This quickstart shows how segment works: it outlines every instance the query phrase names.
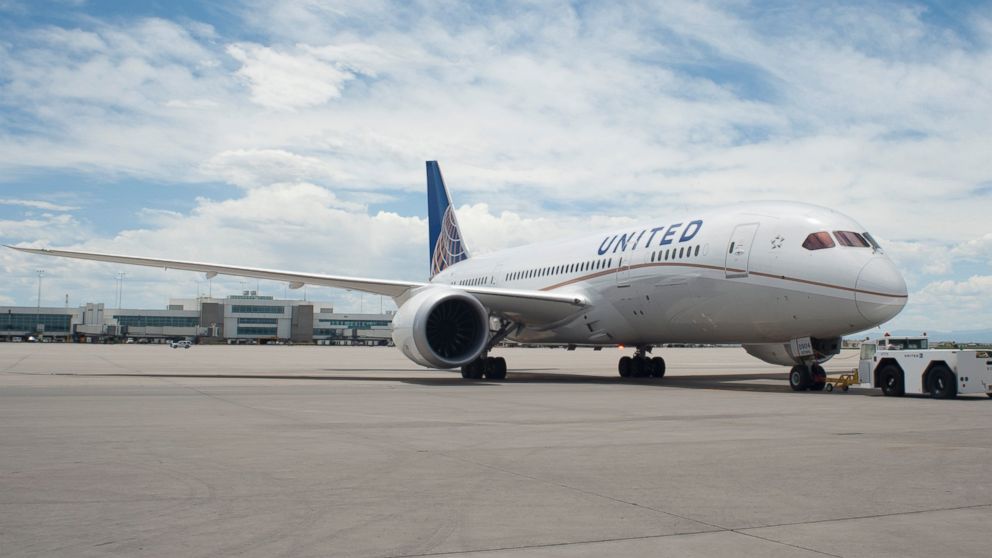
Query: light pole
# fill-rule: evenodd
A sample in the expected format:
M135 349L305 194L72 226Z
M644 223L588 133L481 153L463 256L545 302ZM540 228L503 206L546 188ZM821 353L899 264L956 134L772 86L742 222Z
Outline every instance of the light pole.
M45 270L40 269L36 271L38 278L37 310L36 315L36 333L42 330L43 325L42 325L40 316L42 285L42 281Z
M117 308L119 312L122 310L123 294L123 283L126 272L118 272L118 283Z

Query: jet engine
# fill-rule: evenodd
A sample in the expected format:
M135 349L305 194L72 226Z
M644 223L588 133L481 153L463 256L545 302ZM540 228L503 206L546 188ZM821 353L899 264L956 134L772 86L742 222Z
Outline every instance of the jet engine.
M392 338L396 346L411 360L423 366L444 369L459 367L477 359L485 348L489 337L489 315L485 307L473 296L460 290L441 287L429 287L411 298L402 305L394 316Z
M803 364L802 359L793 354L793 350L790 342L780 343L745 344L742 347L751 355L767 363L788 366ZM825 339L811 338L816 363L822 364L840 352L842 341L840 337Z

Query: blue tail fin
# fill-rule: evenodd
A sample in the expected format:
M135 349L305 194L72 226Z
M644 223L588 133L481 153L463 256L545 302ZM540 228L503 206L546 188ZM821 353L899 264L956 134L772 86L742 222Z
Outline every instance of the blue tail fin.
M430 277L434 277L438 273L450 266L469 257L468 251L464 244L452 204L437 161L426 161L427 175L430 266Z

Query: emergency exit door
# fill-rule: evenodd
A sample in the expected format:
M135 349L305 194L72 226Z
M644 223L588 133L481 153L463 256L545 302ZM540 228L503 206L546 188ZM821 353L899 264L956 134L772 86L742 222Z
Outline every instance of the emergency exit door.
M758 223L750 223L736 226L730 238L727 248L725 264L725 273L727 278L740 278L747 277L749 272L749 259L753 242L759 225Z

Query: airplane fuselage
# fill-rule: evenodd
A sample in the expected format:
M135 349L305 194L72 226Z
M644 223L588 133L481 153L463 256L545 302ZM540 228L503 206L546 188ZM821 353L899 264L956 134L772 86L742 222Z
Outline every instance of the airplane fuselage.
M807 204L776 202L747 204L705 213L677 216L578 238L536 244L479 255L451 266L434 277L431 282L455 286L534 290L581 295L590 301L589 307L564 321L551 324L530 324L509 336L518 342L645 345L664 343L754 343L779 342L800 337L838 337L871 328L895 316L907 301L906 285L890 259L876 246L846 246L839 242L830 248L810 249L802 245L812 233L837 231L864 234L867 230L852 219L836 211Z

